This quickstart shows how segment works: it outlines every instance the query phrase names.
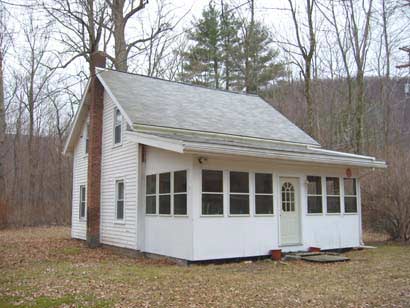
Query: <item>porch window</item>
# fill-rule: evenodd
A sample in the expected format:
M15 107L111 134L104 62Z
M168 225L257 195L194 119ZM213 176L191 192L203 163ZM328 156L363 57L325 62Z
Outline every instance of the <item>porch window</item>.
M115 116L114 121L114 144L121 144L122 140L122 116L120 110L117 108L115 108L114 111Z
M340 187L339 178L335 177L327 177L326 180L327 203L327 213L340 213Z
M271 215L274 213L273 192L273 185L272 174L266 173L255 173L255 215Z
M202 215L223 215L223 172L214 170L202 170Z
M307 197L308 199L308 213L322 213L322 184L321 177L319 176L309 176L307 177L308 187Z
M169 172L167 173L163 173L159 175L159 214L164 215L171 215L171 173Z
M116 219L119 220L123 220L124 218L124 181L122 180L117 180L116 183Z
M86 215L86 187L85 185L81 185L80 187L79 210L79 218L81 219L85 219Z
M230 215L249 215L249 174L246 172L230 172Z
M146 214L155 214L157 213L156 202L156 181L157 177L154 173L154 175L147 175L146 178Z
M187 172L185 171L177 171L173 173L173 178L174 184L173 193L174 205L173 212L174 210L174 215L187 215Z
M357 196L356 183L356 179L349 178L345 178L344 181L344 198L345 212L348 213L357 213Z

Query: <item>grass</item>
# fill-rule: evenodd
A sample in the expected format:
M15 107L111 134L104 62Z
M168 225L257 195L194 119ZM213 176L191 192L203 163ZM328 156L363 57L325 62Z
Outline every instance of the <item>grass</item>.
M410 307L410 246L393 243L378 244L378 249L348 252L351 262L331 264L314 264L295 261L284 264L266 260L254 262L246 262L215 265L196 265L188 267L176 266L163 261L131 258L118 255L107 249L88 249L82 242L69 239L69 228L35 228L0 231L0 307L265 307L269 306L290 307Z

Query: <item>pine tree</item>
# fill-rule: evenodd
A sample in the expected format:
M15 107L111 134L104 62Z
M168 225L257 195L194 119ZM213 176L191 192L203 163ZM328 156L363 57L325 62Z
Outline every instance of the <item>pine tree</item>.
M206 86L218 88L220 87L220 78L222 61L223 61L221 49L220 13L216 8L211 1L207 9L202 12L202 17L197 22L193 24L193 30L189 32L189 39L194 43L184 55L183 73L181 75L182 80L187 81Z

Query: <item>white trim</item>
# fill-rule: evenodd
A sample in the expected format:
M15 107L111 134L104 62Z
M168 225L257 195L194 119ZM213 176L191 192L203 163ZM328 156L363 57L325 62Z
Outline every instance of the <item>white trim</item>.
M308 146L307 148L310 150L312 150L325 153L334 154L342 156L351 157L353 158L366 159L374 161L376 160L375 157L368 156L355 154L351 153L342 152L338 151L329 150L321 148L314 147Z
M79 117L85 103L85 101L88 91L89 85L90 87L91 78L89 78L86 85L83 96L82 96L79 107L74 118L73 124L63 150L63 154L66 155L68 151L68 147L69 147L72 141L73 135L75 130L76 132L77 128L77 122L79 121Z
M179 153L184 153L183 141L175 140L147 134L131 131L125 131L125 133L129 139L131 141L154 147L171 151Z
M234 155L272 159L292 161L295 161L303 163L315 164L327 164L345 166L354 166L370 168L386 168L387 166L385 162L381 161L366 161L363 159L358 159L334 157L319 154L315 155L303 153L296 153L284 151L255 149L239 147L237 146L224 146L212 144L190 143L186 143L184 146L184 153L202 155L206 154L211 155L228 155L226 156Z

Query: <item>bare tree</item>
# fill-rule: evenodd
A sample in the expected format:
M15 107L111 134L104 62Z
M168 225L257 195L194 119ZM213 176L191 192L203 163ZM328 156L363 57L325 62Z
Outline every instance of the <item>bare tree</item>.
M161 33L173 29L166 17L166 11L164 14L164 1L159 2L159 7L157 13L157 19L155 27L151 27L150 32L145 36L130 40L126 38L126 28L131 19L144 9L148 3L148 0L105 0L111 10L111 18L114 26L110 29L114 38L114 56L109 57L113 62L116 69L120 71L128 71L128 60L131 50L146 42L151 42Z
M304 91L307 108L307 116L308 120L307 131L311 136L315 137L317 132L315 125L315 114L313 97L312 92L312 63L316 47L315 29L313 19L315 3L315 0L306 0L305 12L307 21L307 42L302 39L302 25L303 23L299 18L297 14L297 8L293 0L288 0L290 10L292 18L296 39L296 44L303 59L303 65L300 65L301 71L304 81Z
M61 54L69 55L68 59L60 59L59 67L64 68L77 59L82 57L89 63L89 75L94 74L95 70L95 63L93 63L91 55L100 49L101 43L106 49L111 35L104 36L106 29L109 29L109 17L107 14L107 6L104 0L54 0L50 2L41 2L42 6L57 25L59 29L60 42L66 46L66 50ZM112 62L115 59L110 58Z

